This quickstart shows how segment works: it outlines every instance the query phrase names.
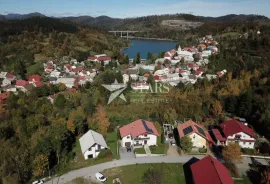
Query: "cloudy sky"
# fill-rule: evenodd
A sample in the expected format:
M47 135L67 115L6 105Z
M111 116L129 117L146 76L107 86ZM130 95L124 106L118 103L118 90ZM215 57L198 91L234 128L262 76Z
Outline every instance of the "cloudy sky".
M121 18L143 16L157 14L190 13L195 15L208 16L212 16L214 17L229 14L255 14L264 15L270 18L270 0L132 0L134 1L128 0L0 0L0 14L17 13L24 14L34 12L39 12L48 16L77 16L84 15L97 16L104 15Z

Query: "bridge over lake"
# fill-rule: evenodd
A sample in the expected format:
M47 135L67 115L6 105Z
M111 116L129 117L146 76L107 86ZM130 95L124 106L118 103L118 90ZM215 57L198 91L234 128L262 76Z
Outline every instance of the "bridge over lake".
M128 39L129 37L129 33L137 33L142 31L138 31L124 30L120 30L116 31L107 31L110 33L114 33L116 37L117 33L120 33L120 37L123 38L123 37ZM125 35L127 36L123 36L123 34Z

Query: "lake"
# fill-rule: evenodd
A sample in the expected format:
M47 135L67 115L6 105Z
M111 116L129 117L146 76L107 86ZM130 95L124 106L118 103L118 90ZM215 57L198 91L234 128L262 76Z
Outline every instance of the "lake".
M159 53L164 51L168 51L172 49L175 49L175 47L177 43L172 41L151 40L150 40L130 40L130 47L122 50L122 53L127 54L129 54L128 55L130 59L135 57L139 51L142 59L146 59L147 57L148 52L159 54Z

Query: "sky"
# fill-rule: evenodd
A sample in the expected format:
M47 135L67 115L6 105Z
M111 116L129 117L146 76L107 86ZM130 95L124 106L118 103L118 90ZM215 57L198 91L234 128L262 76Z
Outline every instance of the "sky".
M65 16L76 16L87 15L96 17L102 15L118 18L136 17L149 15L153 15L181 13L190 13L194 15L207 16L215 17L230 14L255 14L264 15L270 18L270 0L0 0L0 14L16 13L23 14L34 12L38 12L50 16L64 17Z

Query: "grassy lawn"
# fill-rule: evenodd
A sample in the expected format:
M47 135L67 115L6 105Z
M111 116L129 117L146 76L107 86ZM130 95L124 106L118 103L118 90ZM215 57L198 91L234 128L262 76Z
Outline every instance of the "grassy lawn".
M136 148L134 151L138 154L146 154L145 149L143 148Z
M67 183L68 184L97 184L95 183L94 183L81 177L82 178L77 178Z
M117 139L117 132L111 132L112 133L108 133L106 136L106 142L108 146L111 150L113 154L115 159L119 159L120 158L119 154L117 150L118 150Z
M222 33L221 36L224 37L228 37L229 36L233 37L237 37L241 34L237 32L228 32L226 33Z
M106 162L111 161L114 159L112 158L97 158L85 160L80 147L79 140L77 140L76 143L75 147L73 148L72 152L75 156L73 160L59 168L57 172L57 175L60 175L69 172L69 171L81 168L86 167L93 165L95 165Z
M162 168L164 175L164 182L162 183L171 184L185 184L185 177L182 164L169 164L161 163L159 164L143 164L131 165L113 168L111 169L107 169L103 171L104 175L106 176L108 180L107 184L112 184L112 180L117 177L120 178L121 182L124 184L143 184L142 178L144 174L147 169L152 167L153 168L162 167Z
M42 73L43 69L42 63L37 63L28 67L27 68L27 74L30 75L35 74Z

